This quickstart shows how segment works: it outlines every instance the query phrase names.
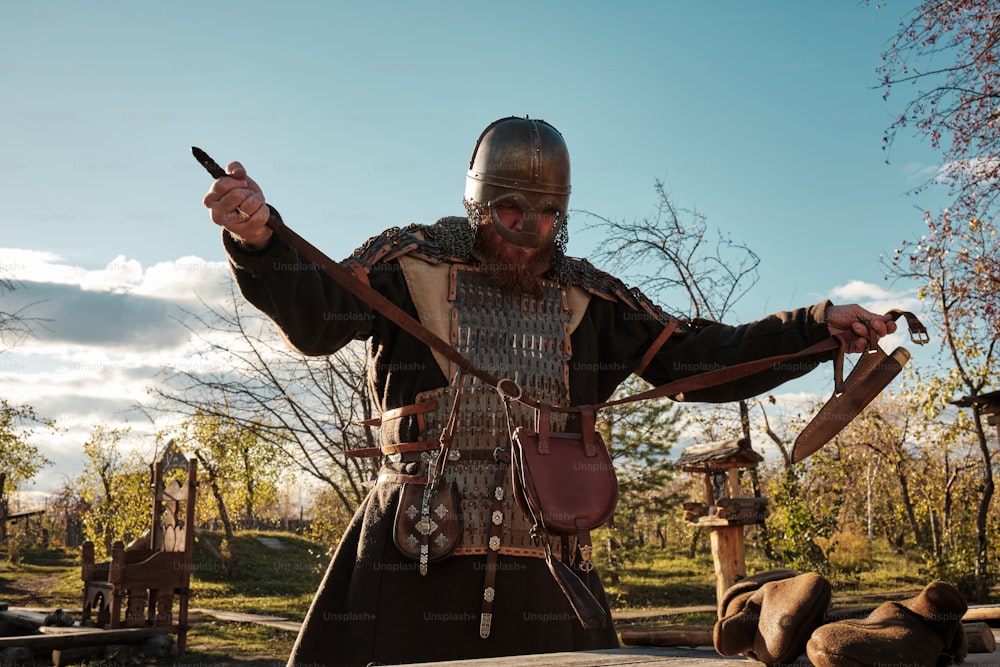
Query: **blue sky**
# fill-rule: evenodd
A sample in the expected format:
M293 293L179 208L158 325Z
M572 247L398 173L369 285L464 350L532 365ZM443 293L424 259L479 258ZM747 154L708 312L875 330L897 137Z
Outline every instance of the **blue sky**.
M338 259L384 228L458 214L469 156L480 130L497 117L528 114L552 122L566 137L573 162L572 208L630 221L652 214L657 204L653 184L661 179L680 206L699 209L713 226L748 244L761 257L761 281L730 315L735 322L826 299L863 302L877 310L894 305L914 307L912 286L884 283L879 256L922 232L921 209L940 207L943 193L907 194L936 170L936 157L920 140L901 135L887 163L881 137L907 92L883 102L876 72L882 50L911 3L891 2L879 10L855 2L713 1L508 3L493 5L439 2L10 3L0 26L0 87L3 91L0 177L3 211L0 269L23 282L13 303L39 302L37 313L60 320L37 337L0 356L0 378L10 399L31 401L39 412L74 425L69 434L45 446L62 467L74 460L87 421L123 419L120 406L160 364L181 364L187 349L183 329L172 324L171 309L193 303L196 294L222 298L225 269L218 233L200 202L211 181L190 156L190 145L202 146L220 162L240 159L293 229ZM601 241L594 233L571 233L570 254L585 256ZM817 372L807 390L828 393L828 376Z

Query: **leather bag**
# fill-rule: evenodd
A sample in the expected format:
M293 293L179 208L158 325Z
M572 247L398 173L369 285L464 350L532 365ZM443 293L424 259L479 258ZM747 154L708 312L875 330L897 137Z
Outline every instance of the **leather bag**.
M594 427L594 411L582 410L583 434L552 432L547 428L550 413L543 405L540 410L536 431L518 427L512 437L512 483L516 502L527 517L534 522L533 529L555 535L576 537L582 559L578 568L587 572L594 567L591 560L592 547L589 532L607 523L613 515L618 501L618 487L617 476L608 450L601 436Z
M459 494L454 482L442 482L432 488L426 483L407 482L402 485L395 520L394 542L398 550L405 556L419 563L421 574L426 574L427 565L447 558L455 549L461 540L462 528Z
M577 538L579 557L576 567L587 576L595 568L591 559L593 548L589 532L609 522L619 501L617 476L607 448L601 436L594 427L594 410L582 409L583 434L549 431L550 411L545 405L539 407L536 429L516 428L512 436L512 484L515 500L521 510L533 523L532 532ZM566 597L583 627L589 629L602 627L607 623L606 613L584 581L566 564L558 560L546 548L546 562L551 574Z
M462 533L461 500L457 484L444 478L444 471L449 459L451 440L456 425L457 409L462 397L466 374L460 370L457 380L457 390L447 422L440 436L440 447L430 468L426 482L407 482L402 485L395 517L393 539L398 550L405 556L418 561L420 575L427 575L429 563L442 560L451 555L461 541Z

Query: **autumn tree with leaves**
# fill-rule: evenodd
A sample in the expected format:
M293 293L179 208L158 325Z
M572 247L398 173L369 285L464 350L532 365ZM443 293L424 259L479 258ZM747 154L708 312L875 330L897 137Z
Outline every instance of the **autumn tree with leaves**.
M130 432L129 428L115 428L100 424L94 427L88 440L83 444L84 458L83 471L70 485L78 499L77 505L86 509L82 518L84 537L94 543L97 560L108 558L113 543L119 540L127 544L139 538L149 528L152 491L152 468L134 449L127 451L123 446Z
M945 373L925 379L921 388L924 393L936 397L939 411L944 411L952 401L963 396L976 397L989 392L995 387L1000 369L997 358L1000 353L1000 329L996 325L995 313L983 308L984 300L997 299L997 290L983 291L983 283L977 280L981 250L971 246L979 239L995 239L996 231L980 219L962 220L945 211L940 220L927 218L927 233L914 242L904 244L894 254L889 265L890 276L918 284L918 297L926 304L932 323L940 338ZM975 526L977 538L973 598L984 599L996 569L990 558L989 545L991 506L995 490L994 471L994 454L980 409L974 407L968 438L977 445L980 456L981 489Z
M942 166L929 184L946 184L953 203L940 214L925 213L925 232L915 241L906 243L890 258L889 276L915 282L940 334L947 375L928 380L929 391L939 396L942 405L962 396L977 397L995 387L1000 326L997 312L1000 280L997 228L992 219L998 210L998 177L1000 173L1000 26L995 4L984 0L923 1L905 17L885 53L880 74L886 99L892 102L901 87L908 92L901 111L886 132L885 144L890 148L902 128L913 128L941 154ZM990 554L991 503L995 492L993 453L979 408L974 408L968 438L980 450L980 475L975 528L976 542L971 597L984 600L997 571Z
M217 517L223 528L223 538L218 548L205 540L201 542L211 549L229 577L239 574L239 556L234 549L236 531L240 523L249 528L254 528L265 508L276 504L279 493L278 482L287 463L281 452L270 443L261 439L254 430L243 428L239 421L224 416L224 408L220 408L219 413L213 414L197 413L183 423L184 442L198 460L209 494L202 494L203 504L208 502L206 495L211 498L215 511L211 513Z
M900 94L906 98L901 110L887 130L884 140L887 149L891 147L900 131L909 128L924 136L941 155L943 165L933 181L946 183L955 198L953 210L965 216L993 216L997 203L997 181L1000 174L1000 24L995 3L988 0L925 0L903 18L896 33L882 56L883 63L878 72L885 99L892 103Z
M39 417L30 405L10 403L6 398L0 398L0 542L7 538L7 517L11 498L21 485L30 480L43 468L53 463L28 441L37 426L52 430L56 428L53 421ZM28 314L29 306L12 311L6 310L0 304L0 355L31 334L34 326L42 321ZM0 295L16 290L16 283L0 272Z
M30 443L30 439L36 426L53 429L54 422L38 417L30 406L10 404L6 399L0 398L0 542L7 537L6 520L9 510L11 496L21 485L30 480L45 466L51 465L51 461L41 453L37 446Z

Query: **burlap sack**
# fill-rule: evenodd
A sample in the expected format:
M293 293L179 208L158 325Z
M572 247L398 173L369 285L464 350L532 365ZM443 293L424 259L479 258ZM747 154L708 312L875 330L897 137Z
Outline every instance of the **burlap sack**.
M791 570L777 570L748 577L728 589L719 605L719 618L713 630L714 647L722 655L743 655L771 666L781 665L794 660L804 652L807 640L821 621L831 599L830 583L816 573L797 575Z
M918 595L902 602L886 602L878 607L864 619L850 619L823 625L817 629L807 643L807 656L816 667L859 667L889 664L934 667L964 660L967 650L965 634L962 628L961 620L967 609L967 603L959 591L949 584L935 580Z

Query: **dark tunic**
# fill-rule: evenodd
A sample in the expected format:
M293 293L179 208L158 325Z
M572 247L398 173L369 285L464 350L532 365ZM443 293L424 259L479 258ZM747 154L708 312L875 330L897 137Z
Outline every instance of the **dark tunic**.
M491 635L484 640L478 634L486 556L455 556L431 566L426 577L394 547L392 536L399 486L391 481L376 484L355 515L334 556L297 641L288 665L361 665L445 660L617 647L617 638L611 623L602 631L584 631L541 559L500 556ZM302 260L297 253L275 237L263 252L247 252L225 234L225 245L243 296L272 319L291 345L306 355L327 355L356 339L370 340L374 395L379 412L413 403L416 394L448 384L428 348ZM655 386L724 365L800 350L829 336L824 320L826 304L780 313L742 326L683 326L670 338L641 376ZM573 406L604 402L637 365L663 327L662 321L623 299L608 298L593 296L571 338L573 355L569 363L569 389ZM686 396L689 401L726 402L756 395L807 372L826 357L820 357ZM412 315L418 317L400 266L393 260L370 267L370 284ZM398 433L389 435L399 443L418 439L413 420L401 419ZM598 575L591 573L588 583L604 607L608 606ZM414 464L395 464L398 470L412 473Z

